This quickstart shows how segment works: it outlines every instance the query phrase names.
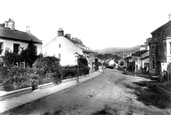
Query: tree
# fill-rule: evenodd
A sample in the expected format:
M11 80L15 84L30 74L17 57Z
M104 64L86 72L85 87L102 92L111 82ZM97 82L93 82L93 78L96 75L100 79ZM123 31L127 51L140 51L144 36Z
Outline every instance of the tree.
M77 83L79 83L79 77L80 75L84 75L89 74L90 67L89 69L88 64L88 62L86 58L84 56L77 53L76 52L77 56Z
M36 60L38 58L37 53L37 48L32 41L30 41L27 48L26 49L21 51L20 55L21 61L26 62L26 66L27 65L31 67L32 67L32 65Z

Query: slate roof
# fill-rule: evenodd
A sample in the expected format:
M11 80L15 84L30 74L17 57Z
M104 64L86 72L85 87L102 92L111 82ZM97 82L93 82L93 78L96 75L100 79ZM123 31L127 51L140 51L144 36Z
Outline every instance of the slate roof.
M40 40L36 37L30 33L29 35L27 32L24 32L16 30L12 30L9 28L5 28L7 27L0 26L0 38L2 38L12 40L26 42L30 42L31 41L35 43L42 44L42 41Z
M171 21L170 21L166 23L161 26L152 32L150 33L152 34L156 32L160 31L167 27L171 25Z
M66 38L72 42L72 43L76 45L77 44L79 44L83 46L84 47L88 47L86 46L82 43L81 43L78 41L65 37ZM80 48L82 49L84 53L95 53L91 50L85 50L84 48Z
M139 56L144 53L149 52L146 50L141 50L143 51L138 51L133 53L132 56Z

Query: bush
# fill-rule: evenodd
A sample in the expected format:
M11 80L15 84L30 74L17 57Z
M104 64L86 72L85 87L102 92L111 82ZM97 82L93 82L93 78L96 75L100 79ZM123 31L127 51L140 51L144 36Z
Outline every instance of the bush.
M77 74L81 75L84 75L89 74L90 67L89 69L88 64L88 63L87 59L80 55L78 59L77 58L77 62L79 67L79 73ZM98 61L97 62L98 64ZM95 62L95 64L96 64L96 63Z
M90 68L87 66L83 66L79 68L80 70L79 71L79 75L85 75L89 74L89 72Z
M38 74L39 74L39 80L40 80L39 84L49 83L49 82L53 81L54 83L58 83L58 80L61 79L62 72L62 68L59 62L59 59L53 56L54 57L47 56L49 57L41 57L37 59L33 65L33 69L34 68L36 69Z
M63 69L63 74L62 72L63 79L65 79L75 77L77 76L77 72L78 66L64 66Z
M88 66L84 66L82 65L78 70L78 66L77 65L75 66L64 66L63 69L63 75L62 73L63 79L71 78L83 75L89 74L89 72L90 68Z
M2 81L3 79L3 86L6 91L9 91L23 88L31 86L30 85L30 76L33 72L34 74L34 70L30 68L13 67L6 66L8 67L0 67L0 77Z

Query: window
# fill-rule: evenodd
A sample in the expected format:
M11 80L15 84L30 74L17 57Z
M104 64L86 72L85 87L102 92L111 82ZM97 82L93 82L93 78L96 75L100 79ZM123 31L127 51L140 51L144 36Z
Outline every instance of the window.
M157 34L157 39L160 39L160 33Z
M0 42L0 54L2 54L3 48L3 42Z
M166 57L166 51L167 53L166 48L166 43L164 43L164 54Z
M155 48L156 47L152 46L152 55L155 55Z
M61 44L59 44L59 48L61 48Z
M25 62L20 62L20 67L25 68Z
M58 54L58 57L61 61L61 54Z
M153 60L152 62L152 69L156 68L153 66L155 65Z
M13 44L13 52L18 54L19 52L19 46L21 45L17 44Z
M171 41L170 43L170 55L171 53Z
M165 35L165 31L163 31L163 38L167 37Z

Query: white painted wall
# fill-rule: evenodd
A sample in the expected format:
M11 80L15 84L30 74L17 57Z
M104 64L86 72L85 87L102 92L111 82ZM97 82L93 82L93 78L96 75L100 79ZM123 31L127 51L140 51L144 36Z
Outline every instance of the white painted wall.
M168 64L171 63L171 55L170 51L171 47L170 49L171 38L169 37L167 37L166 40L166 44L167 56L166 54L167 58L167 62Z
M29 43L25 43L23 42L10 40L0 39L0 42L3 42L3 46L2 47L3 51L1 55L4 55L6 48L9 48L12 52L13 50L13 44L15 43L16 44L20 44L20 47L22 47L27 48L28 44ZM37 45L37 54L43 53L42 52L42 44L35 44L36 47ZM21 48L20 49L19 53L20 51L21 53Z
M57 36L57 37L53 39L53 40L43 47L43 55L46 56L54 56L58 58L59 58L59 54L61 54L60 64L64 66L67 65L76 65L77 63L76 59L77 61L77 59L75 55L76 52L82 55L83 55L83 51L69 40L66 38L62 36ZM62 46L60 47L59 48L59 43Z
M142 58L146 58L145 57L149 56L149 51L146 52L142 54Z
M132 58L135 62L135 72L139 71L141 66L141 58L137 56L132 56Z

